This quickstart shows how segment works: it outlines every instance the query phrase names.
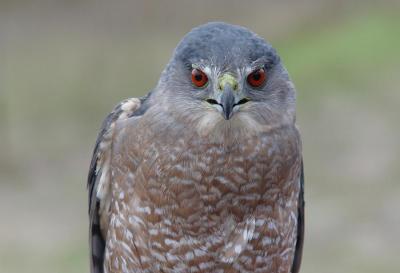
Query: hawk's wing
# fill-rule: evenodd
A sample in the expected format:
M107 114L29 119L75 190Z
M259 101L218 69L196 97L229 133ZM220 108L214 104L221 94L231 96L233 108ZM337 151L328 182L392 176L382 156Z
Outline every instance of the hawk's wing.
M304 235L304 208L305 204L304 199L304 172L303 161L301 164L300 186L300 190L298 202L298 217L297 226L298 224L297 231L297 239L294 259L292 267L291 273L298 273L300 269L301 262L303 249Z
M91 273L103 273L103 264L105 245L105 238L108 222L108 209L111 196L110 187L110 177L109 168L111 157L111 151L114 132L115 123L120 120L143 114L145 107L145 103L150 94L142 98L133 98L125 100L118 104L106 118L103 123L99 134L97 138L95 147L89 170L88 179L89 219L90 268Z

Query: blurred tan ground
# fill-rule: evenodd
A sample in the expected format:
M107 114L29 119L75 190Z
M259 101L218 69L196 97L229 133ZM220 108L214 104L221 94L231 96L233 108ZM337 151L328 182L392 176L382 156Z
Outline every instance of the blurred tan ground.
M210 1L94 1L9 1L0 1L0 216L0 272L88 272L86 176L93 146L101 121L117 102L124 98L143 95L154 86L175 45L185 33L198 24L219 20L247 26L266 38L278 49L298 89L298 121L303 135L306 178L307 229L302 272L364 272L399 272L400 268L400 142L400 53L400 5L398 1L370 1Z

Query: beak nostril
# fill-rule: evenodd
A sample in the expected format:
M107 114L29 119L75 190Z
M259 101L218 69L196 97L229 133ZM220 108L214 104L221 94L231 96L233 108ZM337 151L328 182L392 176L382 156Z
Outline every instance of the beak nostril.
M232 87L235 92L238 88L238 84L236 82Z

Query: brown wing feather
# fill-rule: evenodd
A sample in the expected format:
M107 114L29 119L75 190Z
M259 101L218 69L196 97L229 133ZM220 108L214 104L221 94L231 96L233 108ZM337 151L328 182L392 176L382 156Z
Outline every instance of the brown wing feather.
M298 219L297 238L295 254L293 263L291 273L299 273L302 257L304 238L304 226L305 228L304 219L304 209L305 205L304 198L304 172L303 161L301 166L300 185L300 190L298 202Z
M107 186L110 183L107 170L111 152L112 140L114 133L115 122L144 112L145 101L148 96L139 99L133 98L125 100L118 104L106 118L103 123L99 134L97 138L95 147L89 170L87 188L88 186L89 216L89 233L90 255L90 273L103 273L103 268L105 241L104 235L107 227L103 220L107 218L103 200L108 198ZM101 190L101 197L98 196Z

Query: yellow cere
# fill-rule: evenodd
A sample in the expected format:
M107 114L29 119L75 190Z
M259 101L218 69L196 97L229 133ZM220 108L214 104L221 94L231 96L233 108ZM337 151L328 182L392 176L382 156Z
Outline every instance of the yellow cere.
M233 75L229 73L225 73L219 78L218 83L218 89L222 91L225 88L226 84L229 84L234 92L235 91L238 89L238 84L237 80Z

